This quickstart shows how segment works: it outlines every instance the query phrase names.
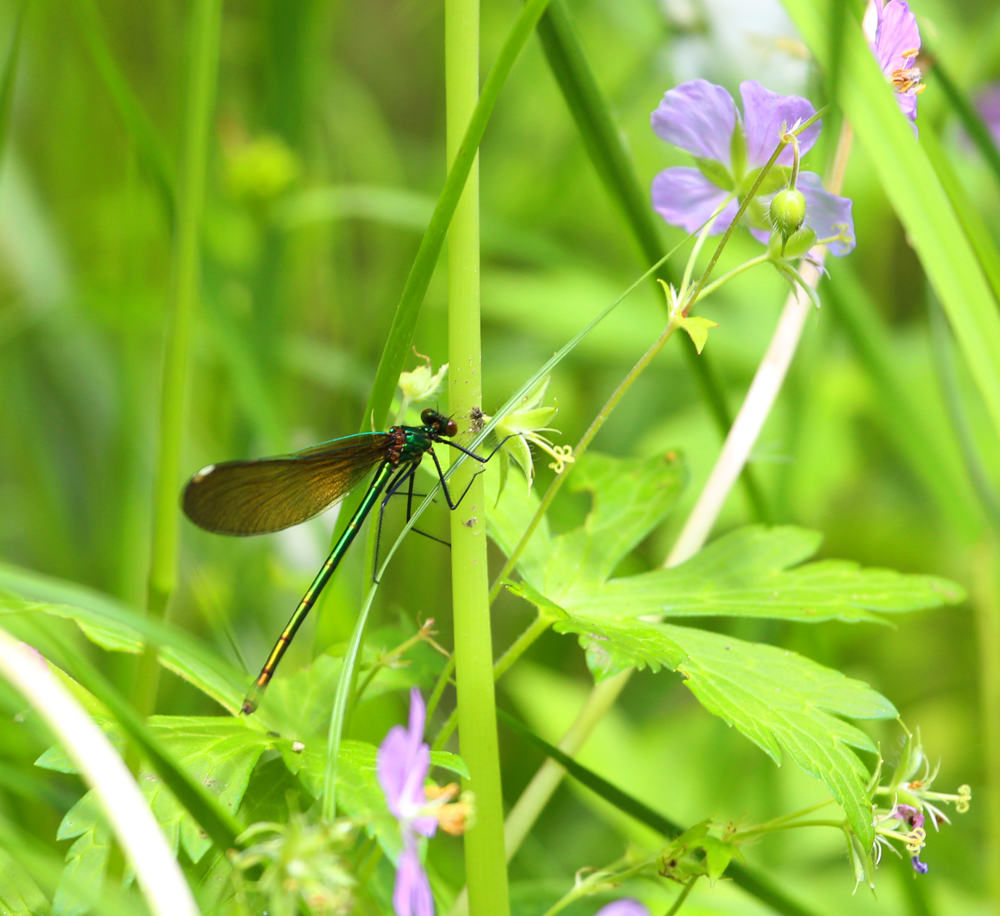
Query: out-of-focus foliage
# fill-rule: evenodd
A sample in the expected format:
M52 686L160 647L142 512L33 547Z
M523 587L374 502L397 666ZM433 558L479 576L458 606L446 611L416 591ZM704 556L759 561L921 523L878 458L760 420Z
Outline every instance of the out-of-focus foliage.
M151 520L151 491L173 214L165 196L176 171L184 113L185 4L77 0L27 6L0 175L0 588L52 602L144 607ZM442 22L439 5L385 0L284 3L226 4L183 467L193 471L213 461L283 452L356 431L403 282L444 177ZM742 643L771 643L873 686L942 762L939 784L984 786L989 758L979 693L984 671L1000 669L1000 649L977 636L977 610L996 602L998 560L967 464L974 451L987 487L1000 485L996 442L966 365L929 312L939 307L876 176L874 149L854 148L843 192L853 199L858 249L831 269L784 389L752 457L772 521L823 532L818 556L958 581L973 600L894 617L891 629L833 620L805 628L777 618L709 624ZM550 355L648 267L593 169L535 38L504 88L482 149L484 410L488 415ZM734 90L744 78L825 103L826 85L779 5L735 0L571 0L568 8L644 182L684 157L654 137L647 120L666 88L699 75ZM678 677L638 675L579 759L680 824L766 819L818 801L823 787L792 766L781 766L700 707ZM183 523L180 588L170 618L250 680L326 552L333 520L328 515L286 532L254 540L216 538ZM769 869L823 913L995 911L999 881L985 804L975 805L926 849L931 872L914 885L909 862L882 861L878 903L854 887L841 836L803 830L743 848L748 863ZM0 687L0 863L0 902L13 912L47 912L71 838L85 857L109 851L75 776L34 767L52 740L6 683ZM322 785L324 731L339 661L325 657L303 678L295 668L348 639L360 603L363 551L352 552L289 654L267 700L285 735L257 748L275 755L240 777L262 821L288 813L287 791L307 805ZM710 471L721 441L675 340L625 397L593 447L632 460L682 452L690 477L671 515L607 574L626 581L657 568ZM590 794L561 790L510 866L516 912L542 913L578 869L615 859L625 838L645 842L649 833ZM551 424L572 444L663 326L662 298L642 286L556 370L547 389L560 408ZM361 678L433 616L441 644L451 646L447 549L414 536L398 552L377 597ZM788 288L772 270L746 272L700 308L717 324L706 348L735 410L764 351ZM591 683L583 655L569 637L548 635L501 681L501 701L552 741L571 723ZM928 42L963 92L1000 75L1000 17L989 0L912 0ZM358 752L358 793L373 792L373 747L402 713L400 686L431 687L444 660L422 643L406 668L384 666L352 713L347 754ZM959 129L928 62L919 124L935 134L995 242L1000 236L1000 189ZM191 728L235 699L231 678L171 644L158 710ZM93 657L126 695L135 669L127 653L97 650L69 622L6 603L1 624L40 646L48 626ZM415 346L437 366L446 360L445 282L439 269L420 317ZM501 730L505 797L513 802L541 759L513 733ZM507 594L495 606L494 645L505 649L530 620L531 605ZM689 912L749 912L743 892L723 882L694 891ZM483 61L491 62L519 5L484 3ZM433 880L456 891L461 885L460 845L443 838L430 851ZM222 871L177 816L190 875L209 889ZM564 490L548 518L553 531L573 533L586 519L587 497ZM892 720L860 726L893 765L906 735ZM758 521L738 489L726 504L717 532ZM371 898L384 906L392 889L387 863L373 861L368 874ZM805 164L821 173L833 152L837 112ZM0 65L7 58L20 3L0 5ZM720 273L760 250L739 232L721 260ZM134 631L103 624L104 637L134 651ZM443 537L444 509L424 514L420 526ZM139 108L122 107L108 60ZM203 694L184 681L192 672L214 688ZM291 748L290 733L307 735L305 752ZM683 236L663 225L665 250ZM553 473L537 462L539 485ZM956 433L956 407L969 428Z

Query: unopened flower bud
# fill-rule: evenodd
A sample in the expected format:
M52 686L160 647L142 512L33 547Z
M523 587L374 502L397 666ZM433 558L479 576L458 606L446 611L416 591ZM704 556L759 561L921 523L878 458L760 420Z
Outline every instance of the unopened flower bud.
M806 201L802 192L796 189L785 188L774 195L770 205L770 218L773 225L785 241L803 225L806 213Z

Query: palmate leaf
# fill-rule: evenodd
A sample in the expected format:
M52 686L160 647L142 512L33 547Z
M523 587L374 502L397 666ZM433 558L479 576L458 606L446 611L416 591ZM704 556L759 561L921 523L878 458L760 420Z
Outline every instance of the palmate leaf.
M524 580L514 588L552 619L556 631L577 634L597 680L631 667L677 670L704 707L736 727L779 763L784 753L825 784L845 809L858 836L869 845L873 835L865 786L868 773L853 749L875 750L866 735L837 717L890 718L896 715L893 705L867 686L785 650L650 620L674 616L750 616L814 622L825 620L880 620L879 614L931 607L962 599L962 589L943 579L859 568L855 563L831 560L804 563L819 547L820 535L795 528L748 527L728 534L679 567L612 579L611 574L629 550L668 512L679 469L662 461L623 461L590 454L581 462L577 484L593 490L593 508L582 527L555 537L536 531L528 561L518 567ZM513 493L504 495L491 519L498 542L507 549L518 540L518 524L527 512Z
M156 716L149 720L149 728L187 772L217 797L224 807L232 813L238 808L253 769L264 750L275 747L275 739L265 732L248 727L243 720L226 717L182 717ZM147 767L142 767L138 782L150 807L175 851L182 847L192 862L199 862L213 843L158 776ZM93 872L103 872L102 848L108 846L103 812L92 792L88 792L65 816L58 832L58 839L79 838L67 855L67 865L78 859L73 868L79 873L84 867ZM36 762L41 767L67 773L76 772L75 765L58 745L46 751ZM123 745L123 735L112 719L97 721L118 747ZM87 887L90 881L84 879L80 886ZM55 905L58 910L60 898L57 894Z
M45 615L74 621L87 638L105 650L138 653L142 650L144 633L154 640L159 648L159 659L164 666L192 684L232 713L238 710L242 699L241 675L220 659L207 651L188 635L171 626L158 623L106 596L81 588L75 591L72 584L37 576L10 566L0 565L0 586L9 584L26 590L80 598L80 604L58 603L26 600L6 592L0 592L0 615Z
M789 526L773 528L748 526L721 537L681 566L598 583L581 579L567 586L562 595L546 594L569 612L614 619L661 615L673 617L706 616L759 617L814 622L836 619L847 621L883 621L878 613L894 613L932 607L962 600L965 594L959 586L939 577L903 574L884 569L861 569L856 562L830 559L798 566L815 553L821 542L821 534Z
M864 719L893 718L898 714L891 703L863 682L854 680L790 651L684 627L638 621L607 622L590 618L572 616L553 625L557 631L576 634L587 655L588 664L598 680L629 667L676 670L683 675L685 683L706 709L741 731L780 765L784 750L806 771L823 782L844 810L865 847L873 841L870 809L865 790L868 772L852 748L877 751L866 734L836 716Z

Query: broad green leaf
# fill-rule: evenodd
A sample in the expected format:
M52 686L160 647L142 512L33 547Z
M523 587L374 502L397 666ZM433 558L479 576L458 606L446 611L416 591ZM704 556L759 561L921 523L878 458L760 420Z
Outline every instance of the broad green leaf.
M57 831L56 840L77 838L66 854L66 863L53 900L53 916L79 916L89 910L99 898L103 887L107 862L110 849L110 831L103 823L103 813L95 795L89 792L67 812Z
M227 717L185 717L155 716L148 721L152 733L189 775L217 797L226 810L234 812L238 809L253 769L264 750L275 747L276 741L265 732L251 727L242 719ZM213 843L155 772L145 766L140 770L139 786L174 850L182 845L192 862L198 862ZM88 792L64 819L60 827L60 838L78 836L104 822L103 813L92 793ZM37 761L37 765L64 773L77 772L72 762L60 747L48 749ZM124 741L122 731L112 719L98 722L118 748Z
M246 677L177 627L157 622L137 610L89 588L0 562L0 588L16 590L17 594L41 600L33 601L0 592L0 615L25 613L46 614L75 621L87 637L104 649L137 653L141 651L143 638L151 638L160 648L160 660L164 666L189 682L231 712L236 712L242 703Z
M852 748L876 752L876 748L864 733L836 716L864 719L893 718L898 714L890 702L866 685L789 651L770 646L745 642L730 636L671 625L629 621L613 623L575 615L553 626L559 632L577 634L596 679L601 680L629 667L677 670L703 706L743 733L780 765L784 751L805 770L822 781L843 807L857 835L869 846L873 839L866 785L869 773Z
M7 916L50 916L51 908L48 901L26 870L0 846L0 912Z
M841 41L839 100L861 144L865 147L878 180L895 209L945 311L996 431L1000 436L1000 313L982 270L938 178L912 128L898 108L894 94L880 70L856 21L849 18ZM830 67L829 13L836 4L799 0L784 0L785 7L820 65Z
M580 461L568 483L575 490L589 489L594 493L593 506L582 528L554 538L547 537L547 529L540 525L518 563L518 569L525 581L556 602L576 582L603 582L629 552L663 519L678 497L685 479L684 465L675 457L655 457L651 459L620 459L589 451ZM488 511L490 535L504 551L511 552L537 507L537 500L505 492L498 505Z
M847 621L880 621L879 613L894 613L938 606L964 599L962 588L947 580L931 576L907 575L884 569L862 569L853 561L825 560L798 566L818 549L821 537L818 533L792 527L748 526L721 537L682 565L598 583L582 578L576 582L568 582L562 594L545 593L567 612L612 619L659 615L671 617L710 616L762 617L813 622L835 619Z
M338 808L347 814L363 820L370 835L376 836L387 853L394 859L401 847L401 836L397 820L389 813L382 790L378 783L376 765L377 747L366 742L344 739L340 745L337 774L337 794ZM282 753L290 769L294 769L306 790L317 797L322 793L326 769L326 740L317 740L307 744L301 754L291 757L282 747Z

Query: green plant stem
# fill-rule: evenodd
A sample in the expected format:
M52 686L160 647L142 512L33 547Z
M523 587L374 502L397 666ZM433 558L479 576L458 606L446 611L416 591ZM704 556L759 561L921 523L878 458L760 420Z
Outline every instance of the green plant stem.
M199 244L212 117L216 92L222 0L196 0L191 11L187 98L183 146L182 169L168 300L168 313L160 408L158 447L154 487L153 531L148 586L147 610L152 617L162 620L176 585L179 517L177 503L191 333L197 301L200 272ZM156 648L147 644L137 672L136 708L143 717L154 710L159 676Z
M675 916L682 906L691 892L697 880L698 876L694 875L686 882L677 898L664 916Z
M844 828L844 820L814 819L768 825L763 825L733 834L732 840L744 840L748 838L774 832L805 827L832 827L841 832Z
M745 262L703 288L698 295L698 299L706 297L730 280L747 270L760 264L767 263L770 259L769 254L765 253Z
M450 158L448 173L404 285L378 367L374 384L360 423L360 432L383 428L399 378L411 348L419 312L464 187L477 155L478 148L501 90L515 62L550 0L528 0L518 16L502 46L478 96L471 117L467 118L461 143ZM331 545L339 536L363 498L363 489L359 488L344 500L331 540ZM326 590L318 603L317 616L321 615L330 590Z
M594 419L575 447L573 453L574 461L585 453L590 443L602 427L616 406L635 381L664 346L679 325L679 316L671 316L662 334L639 360L622 381ZM527 528L494 581L489 593L490 601L495 600L504 580L509 576L521 554L573 467L573 463L567 463L551 482Z
M382 356L373 389L362 419L361 431L367 431L373 421L379 429L386 418L399 377L411 347L418 314L454 214L500 91L524 45L548 5L549 0L528 0L502 46L469 115L463 119L462 134L455 138L447 177L405 284Z
M460 750L470 773L464 787L476 793L476 822L464 835L465 869L470 911L478 916L505 916L509 911L509 894L503 848L503 808L494 686L483 481L470 462L464 462L452 478L455 493L466 493L460 507L451 513L451 546L455 661ZM455 208L448 235L449 291L449 404L455 415L466 417L482 404L480 317L480 246L478 158L471 160L464 190ZM479 92L479 0L445 0L445 51L447 154L452 168L464 152L462 143L477 107Z

